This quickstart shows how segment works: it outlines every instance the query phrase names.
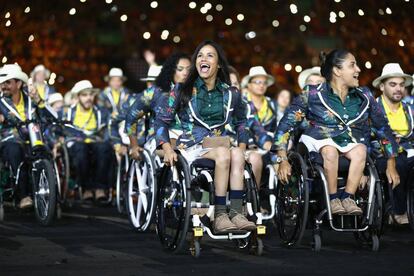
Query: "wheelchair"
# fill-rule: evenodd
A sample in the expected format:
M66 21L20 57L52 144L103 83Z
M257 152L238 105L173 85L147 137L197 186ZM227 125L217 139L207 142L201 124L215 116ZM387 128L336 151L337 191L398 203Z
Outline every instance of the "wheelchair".
M295 151L288 152L288 159L292 169L291 177L289 183L283 184L278 181L276 189L277 204L275 217L280 238L283 244L290 247L300 244L306 229L312 229L313 238L312 247L314 251L320 251L322 243L321 236L323 226L338 232L352 232L356 240L360 245L370 247L372 251L379 251L379 238L381 233L383 212L383 195L377 171L371 158L367 157L364 175L370 177L363 190L358 189L355 195L355 201L363 211L363 215L331 214L328 186L324 173L322 156L318 153L309 152L303 143L299 143ZM338 184L338 190L344 190L350 162L344 157L340 157L339 161ZM326 217L327 222L323 224Z
M64 143L60 143L56 149L54 156L54 163L53 161L54 168L57 173L56 178L57 176L57 189L58 195L56 211L56 215L59 220L62 215L62 206L66 205L68 201L68 197L70 182L70 169L69 156L68 151Z
M118 212L121 214L125 213L126 204L125 201L125 188L128 182L128 174L130 163L129 157L126 153L124 156L122 156L120 161L117 161L116 181L115 194L115 202Z
M256 221L257 226L257 230L249 232L243 231L235 231L230 233L220 234L213 233L210 219L214 217L214 183L213 181L215 161L203 158L194 160L190 165L179 151L177 150L178 160L172 167L164 166L160 171L158 180L159 186L157 199L156 220L156 226L157 234L164 249L173 253L181 253L186 247L188 239L190 243L189 250L193 257L199 258L201 251L200 243L205 232L211 238L215 240L234 240L240 249L246 248L252 253L262 256L263 250L262 236L266 233L266 228L262 223L262 215L259 210L259 201L257 189L251 170L250 165L246 164L244 173L245 189L244 206L248 219Z

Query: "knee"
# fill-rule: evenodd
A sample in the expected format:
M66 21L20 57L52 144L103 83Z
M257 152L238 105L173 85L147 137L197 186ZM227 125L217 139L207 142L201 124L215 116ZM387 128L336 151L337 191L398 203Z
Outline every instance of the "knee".
M242 149L238 148L233 148L231 151L231 160L232 164L236 164L244 166L245 159L244 152Z
M218 153L216 158L215 161L216 165L219 166L224 167L228 167L230 164L231 157L229 149L222 147L218 147L217 150Z
M367 151L367 147L364 145L358 145L354 150L351 160L354 160L360 162L364 162L366 161Z
M338 162L339 154L336 148L327 146L322 149L321 153L324 160L324 164L331 164L335 162L336 163Z
M260 168L263 166L262 156L259 154L255 152L252 152L249 156L249 158L248 158L250 165L251 163L253 167Z

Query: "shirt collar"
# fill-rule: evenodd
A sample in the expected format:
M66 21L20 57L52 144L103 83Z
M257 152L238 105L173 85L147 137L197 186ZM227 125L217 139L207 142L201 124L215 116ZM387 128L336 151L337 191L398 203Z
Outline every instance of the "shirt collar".
M204 82L201 78L202 77L198 77L195 82L195 86L197 89L198 90L202 89L206 91L208 91L207 87ZM214 89L211 90L215 90L222 91L223 85L223 84L218 77L216 80L216 84Z

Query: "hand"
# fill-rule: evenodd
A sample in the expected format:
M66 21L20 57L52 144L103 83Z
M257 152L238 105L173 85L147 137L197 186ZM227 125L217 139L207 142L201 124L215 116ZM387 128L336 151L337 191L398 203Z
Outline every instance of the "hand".
M140 154L143 150L144 149L138 146L135 146L130 149L129 154L130 155L132 159L137 160L141 160L141 156Z
M5 121L5 117L1 114L0 115L0 124L4 122Z
M167 166L171 166L174 165L175 162L177 162L178 158L177 154L174 150L170 149L172 150L168 150L164 151L164 162Z
M360 190L363 190L368 182L369 178L368 176L363 175L360 180L359 187Z
M387 162L386 174L389 184L392 184L392 190L400 184L400 177L397 171L395 163L395 158L389 158Z
M282 161L278 166L277 175L280 181L285 184L289 182L289 179L291 175L291 167L288 161L286 160Z
M36 88L33 83L32 79L30 78L29 77L28 84L28 88L29 96L32 100L33 101L37 104L42 100Z
M263 148L264 150L269 151L270 151L271 147L272 147L272 143L269 141L268 141L264 143Z

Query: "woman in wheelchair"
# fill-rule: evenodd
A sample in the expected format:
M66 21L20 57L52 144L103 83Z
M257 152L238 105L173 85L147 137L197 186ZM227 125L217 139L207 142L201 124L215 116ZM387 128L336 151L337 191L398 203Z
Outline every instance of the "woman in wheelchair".
M354 55L345 50L333 50L327 55L321 53L321 75L326 78L326 82L316 86L306 86L303 93L294 99L293 103L287 110L278 127L275 139L275 144L278 151L279 160L278 177L283 182L287 182L291 173L291 167L287 159L287 146L291 132L297 128L304 118L308 119L309 127L304 130L301 140L310 151L319 152L323 159L323 168L328 185L331 214L362 214L362 210L352 198L356 191L362 178L367 155L367 146L370 140L370 125L376 129L383 145L388 159L386 172L389 183L399 183L399 176L396 170L395 159L397 152L397 145L387 121L369 89L364 87L359 87L359 78L360 69L357 64ZM344 191L340 194L337 188L338 164L340 155L346 157L350 162L348 177Z
M177 113L180 120L183 133L177 138L177 146L187 161L192 162L197 159L204 158L215 161L214 181L215 191L214 202L215 206L214 233L222 233L240 229L250 231L257 227L242 214L242 208L244 189L243 179L245 162L244 153L248 139L248 135L245 128L246 119L245 114L246 107L237 88L228 86L229 80L228 64L223 51L219 45L211 41L204 41L196 49L191 61L191 66L189 76L183 84L175 87L168 98L164 99L156 118L155 127L157 143L164 151L164 161L166 165L173 165L177 160L177 154L170 143L169 129ZM238 134L238 147L231 148L226 127L225 126L232 123ZM230 212L227 212L226 199L229 182L230 180Z

